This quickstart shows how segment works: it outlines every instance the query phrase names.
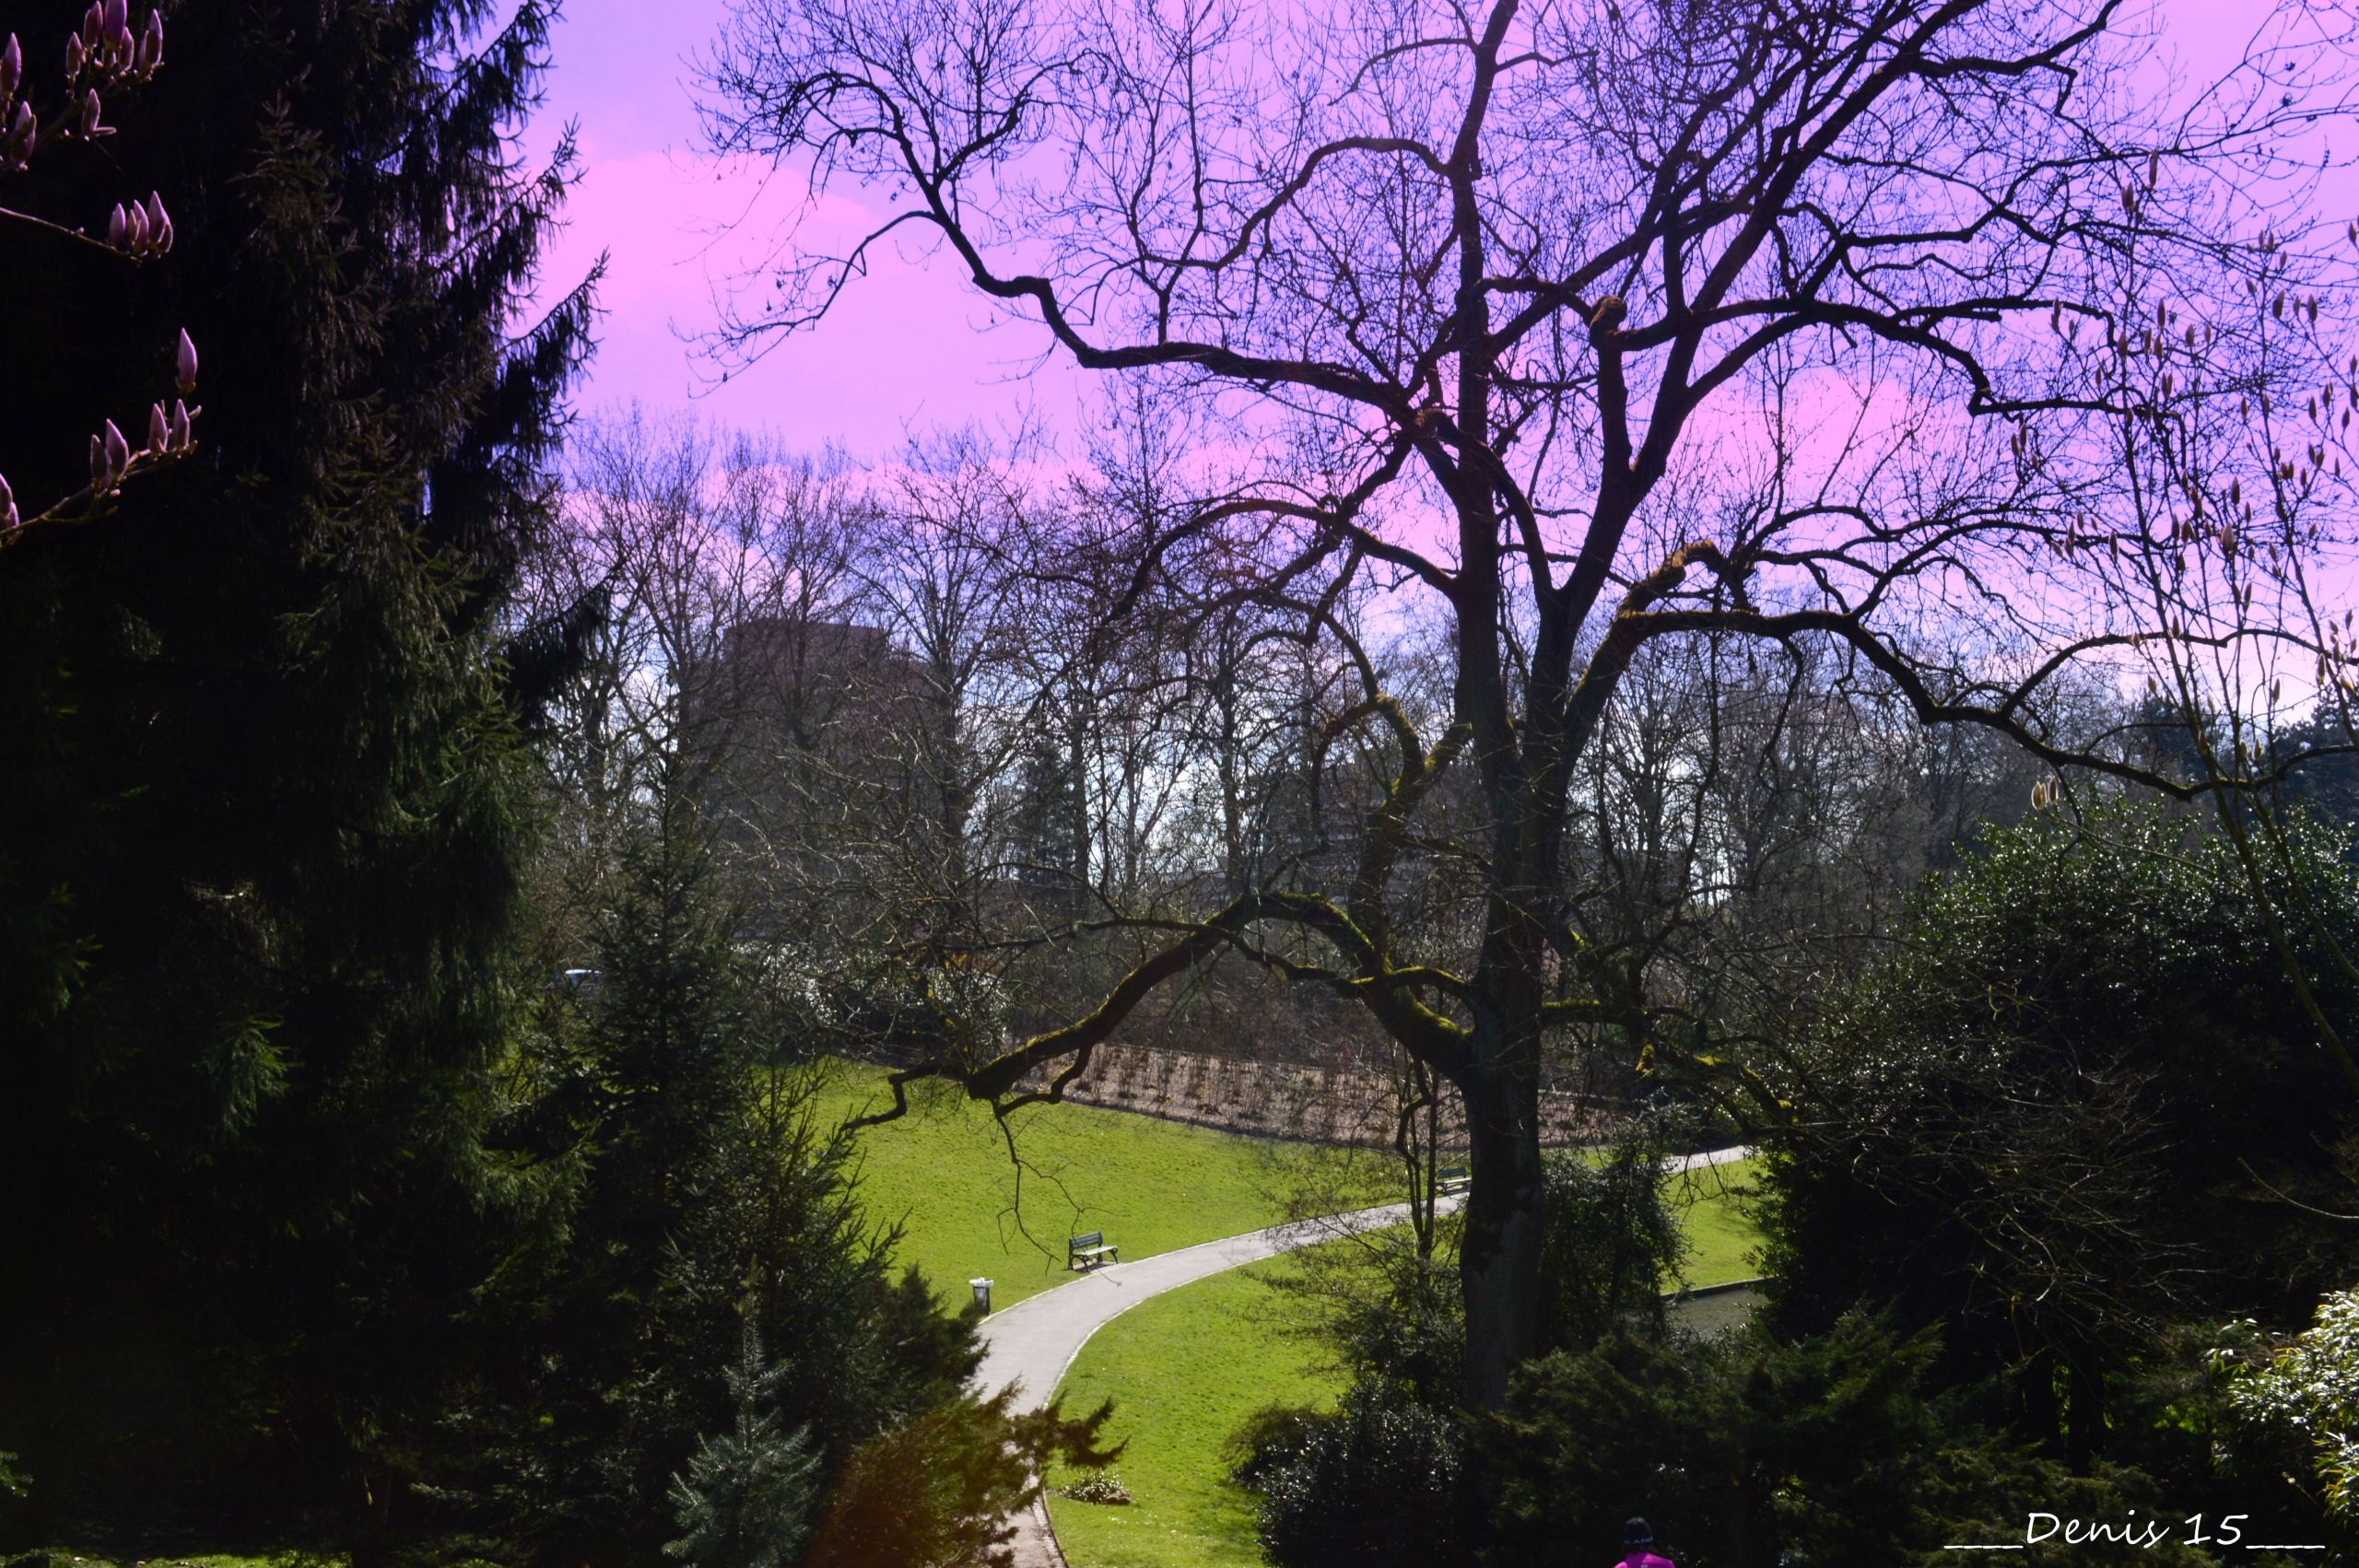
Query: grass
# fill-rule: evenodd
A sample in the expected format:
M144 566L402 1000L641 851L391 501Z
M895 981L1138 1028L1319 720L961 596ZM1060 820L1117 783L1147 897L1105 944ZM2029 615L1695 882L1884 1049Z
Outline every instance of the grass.
M1690 1249L1683 1269L1685 1283L1692 1288L1751 1280L1761 1272L1754 1254L1763 1238L1745 1209L1754 1186L1755 1162L1747 1159L1669 1177L1666 1195L1682 1218Z
M1130 1113L1064 1104L1029 1107L1011 1118L1020 1169L988 1108L938 1084L913 1085L910 1116L857 1133L861 1203L874 1219L903 1227L895 1257L918 1267L934 1288L963 1305L970 1278L992 1277L995 1311L1067 1281L1065 1238L1089 1230L1103 1231L1125 1261L1277 1223L1284 1218L1282 1199L1302 1162L1325 1158L1320 1151L1235 1136ZM836 1119L888 1105L881 1070L842 1063L832 1069L819 1097L822 1115Z
M1228 1440L1251 1412L1273 1402L1330 1408L1339 1391L1332 1377L1308 1369L1303 1349L1285 1336L1279 1316L1289 1304L1262 1281L1259 1269L1234 1270L1147 1300L1117 1318L1088 1341L1061 1387L1069 1410L1087 1410L1109 1396L1118 1401L1112 1433L1130 1445L1115 1469L1134 1501L1131 1505L1089 1504L1051 1497L1051 1516L1062 1549L1076 1568L1209 1568L1260 1563L1251 1497L1228 1480Z
M1061 1387L1068 1410L1087 1410L1108 1397L1117 1401L1109 1434L1129 1444L1116 1469L1134 1501L1129 1505L1089 1504L1052 1496L1050 1510L1060 1543L1074 1568L1249 1568L1262 1562L1254 1537L1253 1498L1228 1480L1230 1437L1255 1410L1273 1403L1331 1408L1342 1390L1334 1374L1309 1366L1309 1350L1286 1333L1291 1300L1265 1285L1261 1269L1229 1271L1148 1300L1113 1320L1086 1344ZM1748 1161L1669 1177L1666 1195L1680 1213L1691 1247L1683 1274L1690 1288L1732 1282L1757 1273L1751 1254L1760 1237L1743 1209L1753 1171Z

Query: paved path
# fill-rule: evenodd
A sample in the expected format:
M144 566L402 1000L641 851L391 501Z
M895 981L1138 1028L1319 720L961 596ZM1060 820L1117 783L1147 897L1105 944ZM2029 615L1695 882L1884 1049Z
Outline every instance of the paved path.
M1120 1313L1160 1293L1234 1268L1327 1239L1406 1223L1409 1205L1402 1203L1281 1225L1094 1270L1074 1281L1028 1298L988 1317L980 1328L986 1353L974 1381L985 1392L1016 1384L1018 1410L1033 1410L1047 1402L1087 1340ZM1045 1504L1039 1504L1016 1521L1015 1568L1063 1568L1046 1518ZM1741 1146L1667 1160L1666 1172L1678 1173L1747 1158L1754 1151ZM1462 1199L1449 1196L1440 1200L1444 1211L1453 1211Z

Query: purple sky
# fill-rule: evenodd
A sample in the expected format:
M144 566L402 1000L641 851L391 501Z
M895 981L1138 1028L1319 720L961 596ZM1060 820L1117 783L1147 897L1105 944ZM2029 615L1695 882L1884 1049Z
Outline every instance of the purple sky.
M723 386L707 389L684 338L713 324L712 284L735 270L764 222L730 236L715 230L746 212L782 214L788 204L752 170L722 169L698 156L687 63L719 35L725 0L569 0L555 42L556 65L534 140L544 144L560 121L578 120L586 176L569 205L570 226L554 253L549 279L571 281L602 249L612 253L597 358L581 403L590 409L636 399L659 411L694 406L725 425L773 428L806 451L838 439L860 456L882 456L912 427L1010 420L1027 400L1050 428L1069 428L1087 378L1058 361L1031 373L1046 333L1020 325L978 333L989 313L948 267L886 263L848 292L836 316L813 333L792 340ZM2245 0L2163 0L2172 47L2195 62L2235 58L2252 19Z
M577 120L585 177L569 205L569 223L546 274L550 282L575 280L602 250L611 253L596 358L581 403L587 410L636 399L656 410L689 407L730 426L776 428L799 449L840 440L860 455L877 456L899 443L906 427L1009 420L1027 399L1054 426L1070 422L1079 392L1079 375L1062 365L1028 376L1047 334L1020 327L980 333L987 312L947 269L886 263L849 293L830 321L716 388L684 338L713 324L712 285L734 273L753 235L716 235L715 228L748 211L783 214L790 205L752 170L722 168L698 155L687 62L717 37L726 10L722 0L569 0L555 40L555 67L533 140L545 145L561 121Z

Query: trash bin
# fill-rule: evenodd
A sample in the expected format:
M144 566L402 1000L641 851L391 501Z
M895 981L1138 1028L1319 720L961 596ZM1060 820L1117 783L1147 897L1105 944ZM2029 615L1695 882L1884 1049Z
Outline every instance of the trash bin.
M987 1277L969 1280L974 1302L982 1315L989 1316L992 1310L992 1281Z

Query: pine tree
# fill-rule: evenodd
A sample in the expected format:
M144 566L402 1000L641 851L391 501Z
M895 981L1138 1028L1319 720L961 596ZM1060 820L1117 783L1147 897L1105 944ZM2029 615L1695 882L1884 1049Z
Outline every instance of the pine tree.
M563 1197L557 1176L489 1147L512 1015L511 942L534 809L522 736L561 638L500 640L515 560L542 518L542 477L589 319L586 290L518 330L563 174L523 168L512 142L545 64L552 6L529 0L494 34L485 0L194 0L172 8L170 59L108 143L58 147L25 174L24 205L69 224L100 221L123 189L170 191L178 240L169 267L107 271L53 232L0 225L12 310L1 314L0 466L21 495L65 494L77 485L88 410L146 405L182 326L205 348L205 411L192 456L125 487L104 525L33 531L0 557L0 1019L12 1071L0 1118L0 1446L19 1455L30 1496L0 1534L41 1539L78 1515L165 1509L201 1493L213 1510L310 1517L365 1566L389 1551L450 1379L465 1362L464 1308ZM47 0L17 23L29 59L57 59L81 6Z
M817 1457L811 1451L807 1426L782 1434L774 1407L782 1368L765 1363L759 1333L749 1319L745 1328L740 1363L729 1374L728 1386L735 1418L732 1430L702 1438L685 1475L675 1475L670 1495L681 1536L664 1546L664 1553L691 1568L785 1568L798 1560L816 1493Z

